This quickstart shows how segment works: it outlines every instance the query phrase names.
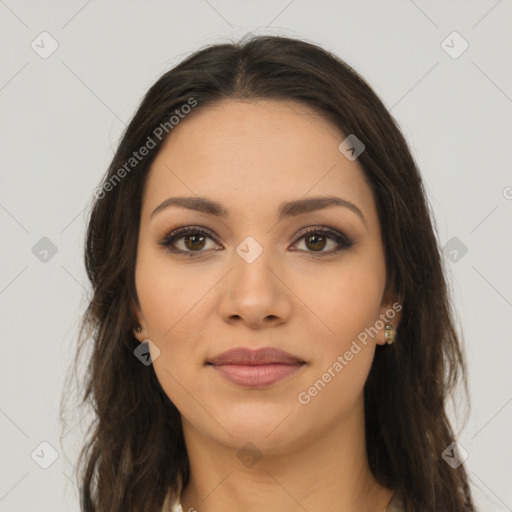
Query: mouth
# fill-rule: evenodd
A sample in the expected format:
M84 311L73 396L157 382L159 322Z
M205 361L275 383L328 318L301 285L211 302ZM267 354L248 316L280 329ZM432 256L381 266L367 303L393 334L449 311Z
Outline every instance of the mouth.
M224 378L231 382L241 386L252 388L264 388L283 380L292 377L302 368L306 366L306 363L297 363L295 364L275 364L253 365L210 365L212 369Z
M230 350L208 360L205 364L210 367L220 376L233 383L242 386L255 389L265 388L283 380L291 378L308 364L299 357L277 349L269 347L255 350L240 348Z

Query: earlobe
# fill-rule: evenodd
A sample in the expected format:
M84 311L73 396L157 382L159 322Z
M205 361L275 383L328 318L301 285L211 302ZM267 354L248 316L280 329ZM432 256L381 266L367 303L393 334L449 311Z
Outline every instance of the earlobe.
M395 341L397 329L395 326L396 324L394 320L391 320L382 315L382 319L377 321L376 326L378 323L380 328L376 339L376 344L380 345L393 344Z
M142 333L143 335L143 329L142 324L144 323L140 320L141 316L140 310L138 306L133 303L131 305L131 312L134 319L135 327L134 325L133 332L134 336L140 341L142 340L138 338L143 338Z
M396 334L396 328L394 327L388 322L385 327L385 340L386 344L393 344L395 340Z
M135 328L133 330L134 335L137 340L140 341L142 340L138 338L144 338L143 334L142 336L143 330L142 326L138 323L137 323Z
M381 325L382 329L379 330L379 334L376 343L382 345L386 344L390 345L395 342L400 323L402 306L401 302L396 300L393 302L388 302L382 311L380 317L382 322Z

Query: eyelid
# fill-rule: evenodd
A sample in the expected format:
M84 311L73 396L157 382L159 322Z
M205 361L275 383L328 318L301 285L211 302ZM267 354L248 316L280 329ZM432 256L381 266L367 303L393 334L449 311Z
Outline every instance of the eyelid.
M303 252L314 257L326 257L330 255L334 255L344 250L351 248L355 244L354 240L350 238L342 232L334 228L326 226L317 226L313 225L302 229L298 234L292 245L294 245L306 236L310 234L314 234L318 233L326 235L338 244L337 248L326 251L321 251L317 252L311 251L296 251L299 252Z
M351 248L354 244L354 240L350 238L343 233L336 229L328 226L323 226L313 225L302 228L296 236L292 246L296 244L306 236L311 233L312 234L320 233L326 235L338 244L338 248L327 251L318 251L320 252L298 250L297 252L305 253L314 257L321 257L336 254L346 249ZM182 238L188 234L198 233L203 234L212 239L217 245L221 245L217 240L215 235L210 229L200 226L190 225L188 226L183 226L167 232L158 244L173 254L194 256L209 252L204 250L194 251L185 251L171 247L173 242Z
M219 245L220 245L216 238L215 234L210 229L200 226L189 225L177 228L166 233L158 244L169 250L169 246L171 245L171 241L181 238L186 235L192 233L200 233L208 236ZM194 251L188 251L186 252L193 253ZM197 252L206 252L204 251L195 251ZM175 252L179 253L180 249Z
M295 243L306 235L310 233L323 233L328 234L333 236L331 237L337 237L343 239L348 243L350 240L348 237L338 230L334 228L328 226L324 226L312 225L313 226L308 226L300 230L296 236Z

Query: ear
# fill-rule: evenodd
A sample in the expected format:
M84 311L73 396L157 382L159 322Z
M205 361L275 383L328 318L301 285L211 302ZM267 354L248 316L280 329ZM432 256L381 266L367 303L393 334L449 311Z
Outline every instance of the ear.
M375 325L378 330L378 333L375 337L375 342L380 345L384 345L387 344L385 337L385 326L389 323L397 331L398 331L401 319L401 312L403 307L401 298L396 296L390 298L382 304L379 313L380 313Z
M139 305L134 301L131 302L130 309L131 313L134 320L134 324L132 332L134 336L139 342L143 342L148 337L147 334L146 325L144 317L142 313ZM137 330L137 326L142 327L140 332Z

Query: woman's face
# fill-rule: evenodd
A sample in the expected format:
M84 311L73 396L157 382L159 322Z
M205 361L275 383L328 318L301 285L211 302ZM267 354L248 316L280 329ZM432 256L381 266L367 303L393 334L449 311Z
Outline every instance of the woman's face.
M161 353L153 351L155 372L163 389L181 413L186 435L192 432L236 449L250 442L260 450L278 454L311 443L345 419L362 414L363 389L377 344L384 344L383 314L390 313L391 303L383 304L386 270L378 216L371 191L356 161L349 160L338 148L346 136L308 107L293 102L269 100L253 102L229 100L196 111L174 128L153 163L144 189L135 278L140 307L135 309L143 331L135 334L141 342L148 337ZM218 354L240 347L251 349L274 347L295 356L302 364L252 366L209 364ZM195 199L188 204L160 206L171 197ZM344 200L349 206L323 204L326 197ZM168 235L179 228L190 228L191 233L179 233L172 241ZM215 207L200 204L199 199L215 203Z

